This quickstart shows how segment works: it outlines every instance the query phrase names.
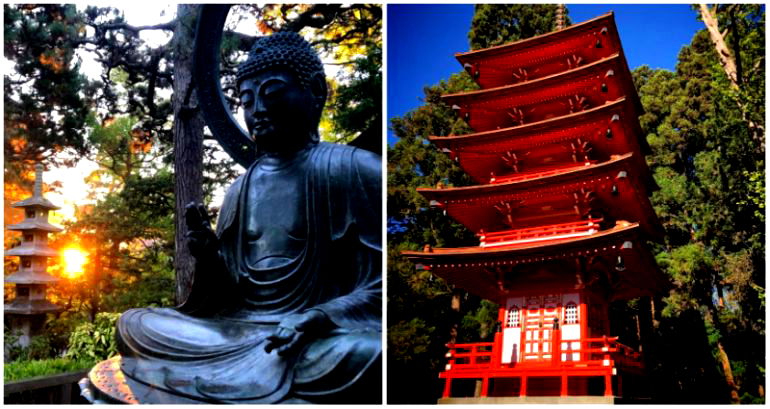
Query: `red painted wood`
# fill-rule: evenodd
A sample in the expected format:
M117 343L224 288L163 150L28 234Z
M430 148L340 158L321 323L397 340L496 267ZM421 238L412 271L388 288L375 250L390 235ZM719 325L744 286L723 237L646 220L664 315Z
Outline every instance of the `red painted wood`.
M474 129L474 134L429 138L482 185L418 190L428 200L480 236L480 246L402 253L453 285L506 306L509 297L524 297L527 302L520 306L520 362L502 365L502 332L495 333L494 342L450 344L446 369L438 375L445 380L443 397L450 397L452 379L481 379L481 397L488 397L491 379L520 378L520 397L530 394L569 395L571 381L574 393L586 393L584 377L603 377L606 396L613 396L612 378L616 371L643 369L641 354L611 338L606 313L610 301L647 295L665 285L665 279L643 242L661 237L662 228L647 197L657 187L642 155L650 152L637 118L643 111L622 51L613 18L611 14L562 30L506 45L456 55L483 90L442 96L443 100ZM569 340L571 359L573 342L579 343L579 360L561 360L564 329L555 329L554 318L564 324L563 298L546 295L580 292L578 307L579 340ZM622 280L599 298L589 299L596 286L586 262L602 271L613 269L619 257L623 259ZM536 383L527 391L530 377L554 377L560 383ZM505 307L499 309L498 320L507 322ZM542 385L555 390L542 391Z
M540 36L534 37L503 45L469 52L455 54L458 60L483 89L522 81L526 79L532 80L569 69L576 64L584 65L621 51L619 39L612 12L591 20ZM601 48L596 47L597 40L601 42Z
M452 159L458 160L460 166L478 183L489 183L490 174L505 175L514 171L504 159L509 154L516 155L518 172L531 172L547 165L547 161L564 162L573 162L571 144L576 144L578 140L590 146L589 158L601 162L608 160L611 156L631 152L640 155L650 152L646 140L642 134L631 101L625 97L616 101L573 114L554 118L531 124L457 136L430 136L430 141L449 154ZM655 184L650 175L643 177L652 189ZM639 169L649 175L646 163L640 163Z
M460 118L464 119L474 131L481 132L537 122L594 108L624 97L637 98L624 60L619 53L602 60L561 73L528 82L483 90L441 96L444 102L455 109ZM637 115L643 112L640 104L635 104L637 108Z

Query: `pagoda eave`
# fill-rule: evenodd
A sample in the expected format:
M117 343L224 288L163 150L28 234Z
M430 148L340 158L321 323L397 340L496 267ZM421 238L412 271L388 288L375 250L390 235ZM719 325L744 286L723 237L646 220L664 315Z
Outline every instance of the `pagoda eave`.
M614 114L628 116L634 126L627 130L628 135L638 142L642 154L650 154L651 150L645 138L640 136L641 130L629 99L624 96L614 101L582 111L548 119L542 121L504 128L458 135L439 136L435 135L427 136L430 142L441 148L460 151L468 148L486 146L492 144L505 144L510 149L522 149L552 143L550 139L539 137L537 141L526 141L532 136L557 130L563 130L567 132L581 124L602 119L608 117L607 123L610 123ZM624 120L622 125L627 125Z
M594 177L605 177L606 173L623 170L633 159L633 153L628 153L616 157L606 162L589 166L585 166L546 176L507 183L477 185L461 187L450 187L441 189L427 188L417 188L418 192L430 200L446 201L451 200L460 200L464 197L475 197L507 191L527 191L543 185L557 185L577 179L590 179Z
M538 206L556 206L572 208L573 194L584 189L595 193L607 212L617 220L639 221L650 238L660 240L663 230L644 191L632 187L638 183L633 154L630 153L601 164L581 167L553 175L513 182L438 189L418 188L417 191L433 204L442 208L452 217L475 233L482 231L493 232L504 229L498 226L499 216L494 206L501 202L518 203L525 207L522 215L540 211L530 202L543 202Z
M530 81L480 90L441 95L442 100L449 105L466 106L470 103L478 104L499 104L506 100L506 107L512 104L521 105L532 105L531 98L547 98L543 94L556 92L554 88L559 87L559 93L579 93L598 78L605 78L609 70L619 70L611 77L618 81L621 89L614 92L619 95L611 99L617 99L624 95L630 98L634 105L637 115L643 114L644 110L635 89L623 55L618 53L609 57L566 71ZM517 100L529 95L533 96L528 99ZM477 105L476 109L483 108ZM599 84L594 85L598 88Z
M643 154L650 149L645 138L639 137L641 133L637 119L626 97L621 99L584 111L538 122L512 127L457 136L430 136L428 140L458 161L461 167L478 183L488 183L491 173L499 175L510 170L502 159L504 155L514 152L523 157L528 157L531 150L548 149L559 151L560 155L570 155L570 146L578 140L589 143L596 156L607 158L613 155L635 152ZM651 192L659 189L645 161L639 160L639 168L646 174L643 179ZM531 167L537 167L532 158L524 160Z
M507 53L509 49L539 46L541 43L545 43L550 41L557 42L563 37L575 36L576 32L588 29L590 31L592 26L598 26L603 23L610 24L614 21L614 12L609 12L576 24L571 25L560 30L553 31L540 35L523 39L500 45L464 52L454 53L457 59L463 58L463 62L485 59L491 56L499 54Z
M512 268L517 265L532 265L532 263L546 263L556 260L566 260L579 258L602 257L610 261L620 254L625 258L623 271L618 272L624 283L615 290L615 299L625 299L652 294L668 287L668 281L658 267L652 255L640 243L641 239L639 223L619 226L584 237L566 239L545 244L535 243L507 247L493 248L470 247L434 249L430 252L405 251L401 253L415 264L420 264L448 282L477 295L499 302L517 293L517 288L506 288L500 281L500 269ZM571 279L573 272L557 271L549 271L553 275ZM547 280L543 284L555 289L553 280ZM575 286L570 282L565 282L564 287Z

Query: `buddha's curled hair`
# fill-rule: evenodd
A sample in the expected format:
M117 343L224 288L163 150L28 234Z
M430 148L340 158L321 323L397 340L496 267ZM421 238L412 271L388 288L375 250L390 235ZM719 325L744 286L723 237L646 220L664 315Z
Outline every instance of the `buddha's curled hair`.
M246 61L238 66L237 77L238 85L245 79L263 70L278 67L286 68L294 74L302 86L307 88L314 75L319 74L324 75L323 65L315 49L300 35L294 32L279 32L269 36L258 37L253 46Z

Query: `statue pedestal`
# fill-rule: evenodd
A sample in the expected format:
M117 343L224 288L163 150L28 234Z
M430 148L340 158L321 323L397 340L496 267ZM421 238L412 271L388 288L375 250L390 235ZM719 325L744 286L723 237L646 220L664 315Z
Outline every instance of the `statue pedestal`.
M117 356L99 363L89 372L88 376L80 381L81 395L92 403L121 404L163 403L172 404L201 404L206 402L186 398L176 395L172 395L147 385L143 384L125 376L121 369L121 357Z
M117 356L98 363L89 373L87 377L78 382L83 397L93 404L209 404L209 402L186 398L182 396L170 394L156 388L143 384L125 376L121 369L121 357ZM311 402L296 398L290 398L279 402L283 404L310 404Z

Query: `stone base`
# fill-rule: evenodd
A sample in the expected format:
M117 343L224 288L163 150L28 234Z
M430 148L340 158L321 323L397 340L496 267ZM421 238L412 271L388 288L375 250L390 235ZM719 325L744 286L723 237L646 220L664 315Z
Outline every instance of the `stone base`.
M438 404L615 404L615 397L611 396L576 396L558 397L526 396L524 397L488 397L482 398L478 397L452 398L442 398L438 400Z
M81 390L81 395L93 404L209 404L211 403L176 395L174 395L136 381L124 375L121 369L121 359L119 355L110 359L100 362L89 372L87 377L78 382ZM308 404L312 403L302 399L290 397L278 403L285 404Z
M79 383L81 390L81 395L92 403L99 404L135 404L148 403L171 404L200 404L205 402L190 399L179 396L173 396L161 391L138 382L126 377L120 369L121 363L120 355L101 362L90 371L87 378L82 379Z

